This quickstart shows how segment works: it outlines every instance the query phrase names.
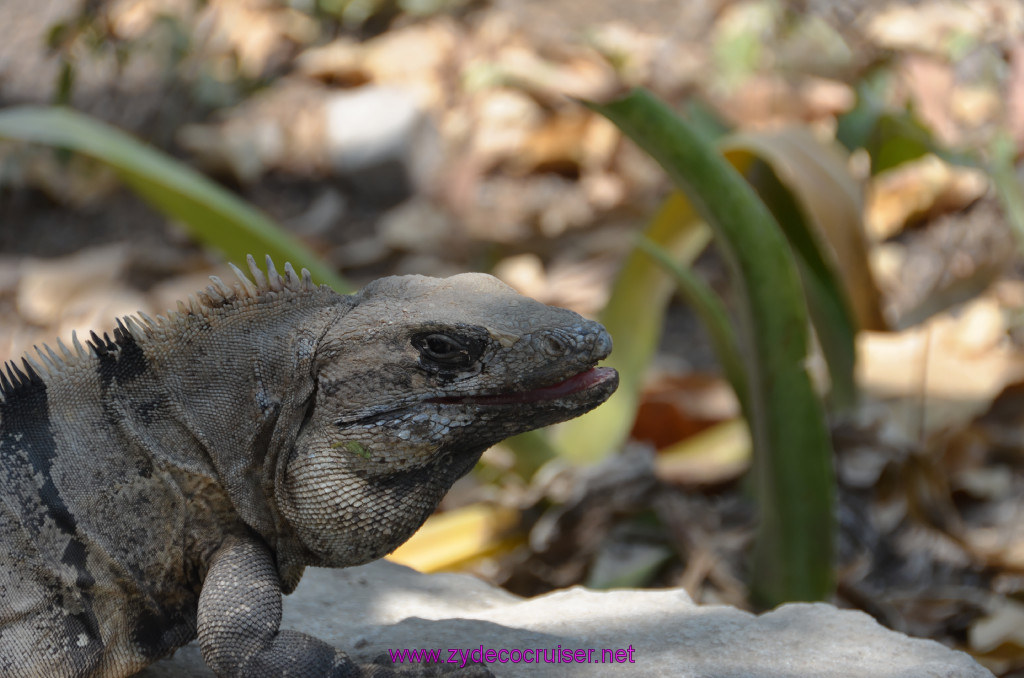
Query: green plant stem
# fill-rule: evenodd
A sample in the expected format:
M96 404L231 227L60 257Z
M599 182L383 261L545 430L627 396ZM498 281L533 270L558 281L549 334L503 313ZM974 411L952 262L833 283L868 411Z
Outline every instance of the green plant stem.
M805 368L808 340L807 311L794 260L777 222L749 185L706 139L701 138L663 103L644 90L636 90L621 99L592 107L609 118L660 164L712 228L736 283L738 308L738 338L746 369L750 397L747 415L754 442L754 486L760 512L760 522L754 544L752 593L758 604L773 605L783 601L821 599L830 593L833 580L833 478L830 443L822 408Z
M747 383L745 371L736 336L727 311L714 292L689 269L677 264L665 250L646 237L640 236L635 241L636 247L650 256L667 272L676 280L678 290L698 316L710 336L718 360L744 411L749 410Z

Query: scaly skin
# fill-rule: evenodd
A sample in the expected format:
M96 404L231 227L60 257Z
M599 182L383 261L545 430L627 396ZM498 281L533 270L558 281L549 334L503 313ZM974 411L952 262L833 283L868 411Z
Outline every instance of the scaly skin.
M280 630L281 594L293 591L307 565L343 567L366 563L390 553L416 531L454 482L472 467L484 449L508 436L577 416L608 399L618 383L614 370L593 367L612 350L606 330L576 314L525 298L486 274L466 274L444 279L413 276L379 279L354 296L341 296L287 267L263 274L249 258L253 283L240 272L233 288L218 280L165 317L124 318L113 333L54 352L47 348L0 373L0 670L3 676L128 676L198 636L205 661L218 676L388 676L396 670L376 665L356 666L345 653L307 635ZM451 675L488 675L483 667L469 667Z

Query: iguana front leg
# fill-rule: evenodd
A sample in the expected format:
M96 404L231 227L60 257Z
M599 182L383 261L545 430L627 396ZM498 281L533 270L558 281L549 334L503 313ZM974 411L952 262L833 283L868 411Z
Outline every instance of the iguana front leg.
M494 678L484 666L430 665L395 667L378 663L357 665L343 652L316 638L299 632L279 629L282 613L280 582L270 550L260 540L231 536L214 556L200 596L198 615L198 632L200 648L205 662L218 678L238 676L248 678L419 678L442 676L453 678Z
M367 675L342 652L316 638L298 632L279 629L282 613L280 581L269 548L258 540L231 536L214 556L200 595L198 615L198 636L203 657L208 667L219 677L267 677L288 676L316 678L327 677L336 678Z

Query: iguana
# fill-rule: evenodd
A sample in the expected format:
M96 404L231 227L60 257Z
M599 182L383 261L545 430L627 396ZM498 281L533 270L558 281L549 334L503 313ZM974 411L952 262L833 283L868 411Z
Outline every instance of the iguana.
M407 540L432 512L454 481L471 469L485 448L509 436L580 415L606 400L618 385L615 370L594 365L609 354L612 340L600 324L522 296L489 275L468 273L442 279L408 275L379 279L350 297L313 284L307 270L277 272L268 256L266 274L248 257L251 279L233 266L238 280L229 286L218 278L165 316L125 316L111 333L40 349L0 373L0 674L7 677L128 676L198 636L204 660L217 676L390 676L392 669L354 663L345 653L311 636L280 629L281 595L294 591L306 566L347 567L379 559Z

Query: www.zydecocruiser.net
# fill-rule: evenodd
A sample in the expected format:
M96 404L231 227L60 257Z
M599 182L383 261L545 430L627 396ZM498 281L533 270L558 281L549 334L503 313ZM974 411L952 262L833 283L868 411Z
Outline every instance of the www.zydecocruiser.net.
M631 645L626 648L564 648L560 645L554 648L486 648L482 645L476 648L421 649L389 649L388 653L393 663L421 663L438 664L442 663L457 664L462 668L471 663L503 663L592 664L635 663L634 654L635 650Z

